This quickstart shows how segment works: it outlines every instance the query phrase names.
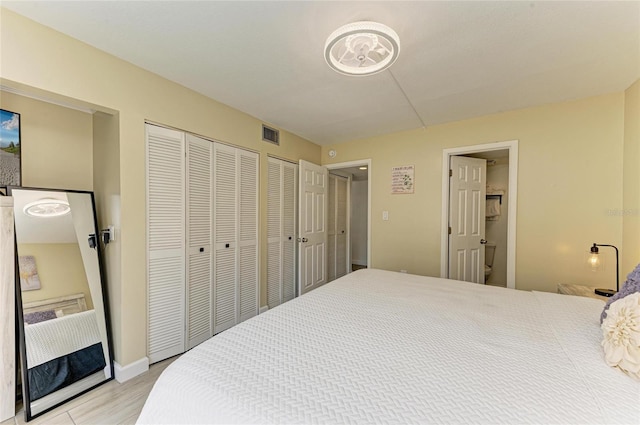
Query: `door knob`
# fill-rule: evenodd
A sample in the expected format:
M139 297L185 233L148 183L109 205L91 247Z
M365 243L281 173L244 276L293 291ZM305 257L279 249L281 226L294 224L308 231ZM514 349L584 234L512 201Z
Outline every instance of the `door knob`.
M304 237L302 239L303 244L304 242L308 242L308 239Z
M480 242L480 244L484 244L483 245L487 244L488 241L484 239L481 239Z

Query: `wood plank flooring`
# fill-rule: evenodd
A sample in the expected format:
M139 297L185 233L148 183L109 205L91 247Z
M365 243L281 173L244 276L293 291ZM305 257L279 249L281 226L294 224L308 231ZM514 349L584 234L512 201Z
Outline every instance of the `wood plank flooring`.
M51 411L27 423L31 425L52 425L135 424L150 391L162 371L179 356L151 365L149 371L121 384L113 380L77 398L66 403ZM15 417L0 423L0 425L25 425L24 411L20 410Z

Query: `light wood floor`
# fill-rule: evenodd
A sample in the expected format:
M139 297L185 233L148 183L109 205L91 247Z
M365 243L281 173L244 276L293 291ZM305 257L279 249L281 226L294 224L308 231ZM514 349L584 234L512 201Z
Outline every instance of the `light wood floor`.
M178 357L174 357L150 366L150 370L122 384L113 380L81 396L66 403L51 411L27 423L30 425L73 425L96 424L134 424L138 417L152 387L162 371ZM24 411L20 410L15 417L0 423L0 425L25 425Z

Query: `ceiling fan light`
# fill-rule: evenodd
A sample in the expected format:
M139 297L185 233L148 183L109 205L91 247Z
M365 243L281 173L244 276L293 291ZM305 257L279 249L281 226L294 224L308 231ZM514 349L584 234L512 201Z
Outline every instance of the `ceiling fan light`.
M400 49L399 37L395 31L383 24L367 21L362 21L345 25L339 28L328 37L325 46L325 60L331 68L340 73L347 75L371 75L382 71L388 68L397 60Z
M34 217L45 217L45 218L65 215L70 212L70 208L69 203L63 200L53 199L43 199L27 204L23 209L23 211L26 215Z

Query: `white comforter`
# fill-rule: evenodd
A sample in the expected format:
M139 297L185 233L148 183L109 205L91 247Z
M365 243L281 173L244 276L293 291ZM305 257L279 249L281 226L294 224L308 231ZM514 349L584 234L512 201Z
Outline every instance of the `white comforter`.
M169 366L156 383L138 420L142 424L177 423L398 423L640 423L640 383L605 365L600 344L599 316L603 303L599 300L544 293L518 291L377 270L358 271L217 335L184 355Z

